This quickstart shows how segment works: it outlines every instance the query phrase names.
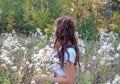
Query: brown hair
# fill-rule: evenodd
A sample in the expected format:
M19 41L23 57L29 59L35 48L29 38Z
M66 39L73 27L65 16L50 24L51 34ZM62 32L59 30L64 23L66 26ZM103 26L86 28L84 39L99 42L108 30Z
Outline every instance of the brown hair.
M61 65L62 68L64 65L64 53L67 52L68 56L69 59L69 52L68 54L67 49L70 43L70 45L73 45L75 46L76 53L76 57L75 64L76 66L78 62L79 65L79 56L80 58L79 54L80 56L79 51L77 44L77 40L75 36L75 30L76 28L75 23L73 19L74 18L72 18L68 16L62 16L64 17L57 18L55 22L55 38L54 47L55 51L58 51L57 57L58 55Z

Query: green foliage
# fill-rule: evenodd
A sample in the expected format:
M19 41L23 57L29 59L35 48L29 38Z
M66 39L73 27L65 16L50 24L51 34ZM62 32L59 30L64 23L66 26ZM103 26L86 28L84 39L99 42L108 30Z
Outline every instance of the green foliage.
M80 35L80 37L81 37L88 40L92 40L96 39L96 36L97 32L96 34L97 30L96 28L97 24L95 21L96 19L92 17L88 18L87 20L77 24L80 25L78 27L78 31Z
M82 72L78 71L80 72L77 72L76 77L75 84L93 84L93 82L94 78L92 73L88 70L89 71Z
M78 24L77 27L79 28L78 30L82 37L91 40L93 40L97 37L95 36L98 32L95 30L99 29L97 30L99 31L100 28L104 28L106 32L110 30L109 25L110 23L118 24L120 23L119 18L120 20L120 13L119 15L120 7L120 1L116 0L106 0L108 1L100 0L0 0L0 33L10 31L13 29L14 29L19 33L24 33L28 34L31 32L35 32L36 30L36 28L40 28L43 33L46 33L43 31L47 28L51 28L49 29L52 30L54 21L57 18L64 15L69 15L75 18ZM50 35L51 31L50 32L48 35Z
M49 7L48 10L49 8L50 17L54 18L54 19L58 18L61 14L62 12L62 8L60 4L59 6L60 1L54 0L48 0Z
M7 79L5 79L3 84L10 84L10 81Z
M42 8L40 8L36 6L37 5L37 1L36 4L35 6L35 4L34 2L35 8L32 3L33 2L26 1L23 7L24 9L24 13L23 17L24 15L24 20L25 24L23 25L27 28L25 29L31 29L33 31L35 31L35 27L36 29L37 27L42 29L43 32L44 28L48 28L48 26L47 26L51 21L48 15L48 13L44 7ZM30 30L28 30L26 30L28 31Z
M2 75L0 75L0 83L2 83L3 79Z
M120 38L120 24L118 24L117 29L116 27L113 31L117 33L119 36Z
M7 74L0 74L0 84L10 84L10 81Z
M29 33L30 31L34 32L36 29L37 28L41 28L42 32L44 32L44 29L47 28L51 28L54 26L52 26L55 19L61 15L62 9L61 4L60 6L59 1L53 0L49 1L43 0L25 0L27 1L21 0L3 0L3 1L1 0L0 3L0 32L10 31L14 28L18 33Z
M120 1L118 0L112 0L112 6L113 10L115 10L120 11Z
M18 0L14 3L16 4L14 8L15 8L14 11L15 11L15 15L13 16L15 19L15 24L14 29L15 27L17 31L21 30L25 30L23 29L24 27L24 19L23 15L24 13L23 6L24 0Z
M88 71L87 71L84 76L84 84L92 84L92 83L91 77L92 79L91 75L92 76L90 72Z

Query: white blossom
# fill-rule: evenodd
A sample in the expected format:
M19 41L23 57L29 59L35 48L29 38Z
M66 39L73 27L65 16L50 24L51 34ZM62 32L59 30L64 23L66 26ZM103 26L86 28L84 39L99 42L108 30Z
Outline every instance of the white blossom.
M3 64L0 66L5 68L6 66L6 64Z
M118 51L120 51L120 43L117 48Z
M98 60L96 56L93 56L92 59L92 61L97 61Z
M85 67L83 63L81 61L80 64L82 72L86 71L85 70Z
M22 50L25 51L26 51L26 48L25 47L21 47Z
M32 79L30 84L35 84L37 83L33 80Z
M31 69L33 65L34 64L29 64L28 68Z
M112 82L114 84L120 84L120 76L118 75L117 74Z
M31 63L28 61L27 60L25 64L28 65Z
M57 58L53 58L52 55L53 54L53 49L51 48L48 45L46 45L47 46L39 50L38 54L33 54L33 56L31 58L33 62L36 70L39 73L41 72L42 69L44 67L46 69L46 71L48 71L47 73L50 73L50 71L52 71L54 68L53 66L51 66L51 61L54 61L54 63L59 61ZM51 70L50 69L51 69ZM50 71L49 70L50 70Z
M118 53L115 54L115 58L116 58L120 57L120 54Z
M17 69L17 66L13 66L10 68L14 71L18 70Z
M43 35L40 29L41 28L36 28L37 33L41 36Z

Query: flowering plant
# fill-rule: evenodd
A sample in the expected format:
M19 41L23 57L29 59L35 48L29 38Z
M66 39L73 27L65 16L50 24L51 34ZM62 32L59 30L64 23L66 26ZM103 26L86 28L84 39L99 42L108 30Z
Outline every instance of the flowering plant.
M24 68L23 67L23 63L20 63L24 61L21 59L24 55L24 52L26 52L26 47L24 47L20 44L15 36L14 37L10 36L8 36L3 42L3 44L1 48L0 61L0 73L2 74L0 74L3 80L5 80L4 83L6 84L6 80L9 84L9 82L14 83L18 82L18 81L20 82L22 77L21 72L18 70L21 70L20 67Z
M32 62L34 66L35 71L33 71L37 73L35 74L43 74L43 73L47 75L53 76L54 74L55 67L56 67L59 62L59 59L54 57L53 54L53 49L48 46L46 46L46 47L40 50L39 50L38 54L33 54L33 56L31 58L33 62Z

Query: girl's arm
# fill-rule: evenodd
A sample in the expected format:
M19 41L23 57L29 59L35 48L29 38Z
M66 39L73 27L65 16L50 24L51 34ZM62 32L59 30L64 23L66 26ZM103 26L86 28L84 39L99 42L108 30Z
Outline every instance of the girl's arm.
M74 84L74 79L75 77L74 72L75 74L74 65L72 62L66 61L66 77L54 77L50 78L46 76L41 77L43 76L39 75L37 75L33 77L33 80L37 81L35 82L40 82L49 81L61 83L70 84Z

